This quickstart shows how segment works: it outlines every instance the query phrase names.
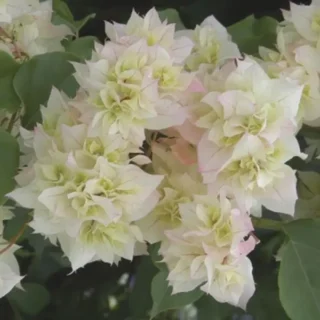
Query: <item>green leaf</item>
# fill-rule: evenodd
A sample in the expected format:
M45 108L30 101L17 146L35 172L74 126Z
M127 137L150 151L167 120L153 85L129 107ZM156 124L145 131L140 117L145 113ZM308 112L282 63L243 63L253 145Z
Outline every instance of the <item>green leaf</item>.
M40 313L50 302L50 295L48 291L42 286L38 284L32 283L24 283L23 286L24 290L16 289L16 288L9 293L8 297L10 302L16 306L19 310L26 314L31 315L36 315Z
M154 244L153 244L148 247L148 251L151 258L151 259L156 267L161 271L166 271L168 270L166 264L160 261L163 259L161 255L159 253L160 243L156 243Z
M304 151L308 156L308 157L305 162L309 162L320 155L320 142L319 138L305 138L305 143L306 141L307 146Z
M182 21L181 20L179 13L177 10L171 8L167 8L169 9L162 10L158 12L159 14L159 16L162 21L167 20L168 23L174 23L175 25L175 29L177 30L181 30L186 29Z
M29 222L30 218L28 214L30 210L25 209L23 208L17 207L13 209L14 215L14 217L6 222L6 226L4 229L4 238L9 241L18 235L20 231L24 229L23 233L19 236L19 239L17 239L16 243L20 243L26 239L32 232L32 229L28 226L24 228L26 223Z
M320 194L320 174L316 172L310 171L304 171L302 172L298 172L298 182L297 186L299 197L300 198L307 199L311 199L316 196Z
M83 60L88 60L91 58L94 48L94 44L97 40L95 37L91 36L86 36L88 37L83 37L76 39L71 42L67 44L65 48L67 52L70 52L77 56Z
M20 98L23 102L25 107L25 113L22 120L23 127L32 128L35 124L41 120L40 105L45 105L50 95L53 86L68 93L66 94L74 93L77 84L75 80L72 76L74 69L69 61L81 61L77 57L70 53L62 52L55 52L36 56L34 57L22 66L17 73L14 79L14 87Z
M296 219L309 218L313 218L320 217L320 195L318 195L310 199L298 199L296 203L295 210L295 217Z
M0 163L0 202L2 202L5 195L11 191L12 191L15 185L15 181L14 178L17 173L18 168L19 164L19 146L17 140L7 132L0 128L0 148L1 152Z
M71 266L67 259L67 258L62 256L62 252L52 245L49 240L45 239L40 235L36 234L31 234L28 238L29 244L34 248L35 254L34 258L28 269L28 279L34 282L41 283L45 283L51 275L52 275L63 268Z
M53 0L53 10L60 16L67 21L73 21L74 18L72 13L67 4L62 0Z
M277 283L277 277L276 270L274 265L268 265L271 267L268 269L263 266L255 265L254 267L257 271L255 272L254 277L256 284L256 290L253 296L249 301L247 308L247 312L253 316L255 320L267 320L274 319L289 320L280 302L279 295L279 291Z
M263 237L261 236L258 238L262 241L261 242L256 248L255 252L256 254L260 259L263 264L271 263L274 262L276 256L278 251L282 245L284 241L285 237L283 233L281 232L277 232L270 235L267 235Z
M56 24L65 24L69 26L74 33L78 35L79 31L92 19L97 15L93 13L88 15L82 19L80 20L75 20L73 15L67 4L62 0L54 0L53 3L53 8L55 13L53 17L53 22Z
M5 109L12 113L16 111L21 107L21 103L19 98L16 93L13 86L13 79L20 66L10 55L5 52L0 51L0 109Z
M148 311L151 309L152 303L152 298L150 293L151 289L151 283L158 270L154 265L152 261L149 256L144 256L146 257L142 257L135 276L135 283L132 291L129 297L129 304L131 311L131 316L135 319L140 320L147 316ZM143 296L143 299L140 298Z
M264 46L270 48L274 48L276 43L276 28L278 24L277 20L270 17L265 17L257 19L252 15L234 24L227 29L231 35L233 40L239 47L241 51L247 54L257 54L259 46Z
M286 225L283 228L287 236L288 240L281 251L281 262L278 281L280 290L280 300L290 319L295 320L316 320L320 319L320 236L320 219L308 220L299 220Z
M76 21L75 20L75 25L77 29L78 33L88 22L96 17L96 15L97 14L93 13L88 15L87 16L80 20Z
M198 300L195 304L198 311L197 316L197 320L224 320L231 319L235 315L242 315L244 312L240 309L226 303L219 303L209 295L205 295Z
M168 273L164 271L160 271L154 278L152 282L151 289L151 293L153 301L153 304L151 312L151 320L156 316L162 312L173 309L178 309L184 306L192 303L198 300L204 293L198 289L185 293L180 293L172 295L172 288L168 284L167 280Z

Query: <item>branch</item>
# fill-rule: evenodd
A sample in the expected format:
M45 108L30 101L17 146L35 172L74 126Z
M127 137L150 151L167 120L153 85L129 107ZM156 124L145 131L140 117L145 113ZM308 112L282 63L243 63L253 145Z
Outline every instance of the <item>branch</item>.
M6 247L0 250L0 255L4 253L10 249L19 239L23 234L25 230L28 225L28 224L31 220L32 219L27 219L29 220L25 222L17 234L11 239Z

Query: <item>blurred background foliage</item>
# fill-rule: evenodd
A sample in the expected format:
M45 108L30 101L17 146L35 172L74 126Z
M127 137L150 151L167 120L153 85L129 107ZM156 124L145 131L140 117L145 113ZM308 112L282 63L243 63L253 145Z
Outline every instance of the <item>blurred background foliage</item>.
M146 13L151 7L155 7L160 10L168 8L175 8L179 13L184 25L188 28L193 28L209 15L213 14L223 25L228 26L233 24L249 15L253 14L257 17L268 15L281 20L281 8L289 8L289 0L191 0L95 0L65 0L69 5L76 18L81 18L91 13L96 13L96 18L89 22L82 32L82 35L97 35L100 39L104 37L103 20L108 20L120 22L124 22L128 19L133 8L140 14ZM308 0L303 0L299 1L295 0L292 2L303 3L308 3Z
M28 289L28 293L15 289L4 299L0 299L0 320L100 320L104 319L117 320L149 320L148 312L152 306L151 287L153 278L159 271L149 257L136 258L132 263L125 261L114 267L96 261L72 275L69 264L58 248L52 246L37 235L30 235L31 231L28 227L19 241L23 248L17 252L22 274L28 274L24 287ZM133 8L142 15L154 6L159 10L174 8L178 11L183 24L188 28L193 28L211 13L225 26L229 26L252 14L258 18L266 15L281 20L281 8L288 8L290 3L286 0L142 0L66 0L76 20L95 13L95 18L89 21L81 31L80 36L97 36L102 42L105 37L103 20L124 22L128 19ZM277 234L265 234L262 244L263 258L258 252L251 255L254 265L264 266L255 269L255 280L266 285L257 286L257 293L248 306L248 312L254 314L256 320L286 320L287 318L279 302L276 275L267 270L275 270L274 255L283 239ZM249 315L244 316L241 310L217 303L209 297L203 296L196 304L199 309L197 320L253 320ZM187 315L181 311L167 311L154 318L158 320L193 320L191 312ZM15 234L25 222L15 218L7 227L7 239Z

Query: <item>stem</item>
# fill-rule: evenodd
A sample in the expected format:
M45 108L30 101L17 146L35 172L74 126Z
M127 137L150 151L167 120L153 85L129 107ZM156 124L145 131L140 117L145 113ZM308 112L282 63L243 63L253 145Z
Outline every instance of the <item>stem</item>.
M12 114L12 115L9 122L7 130L10 134L12 130L15 122L17 113L16 113Z
M0 251L0 255L6 252L7 251L17 242L24 232L30 221L28 218L28 221L25 222L17 234L11 239L6 247L1 250Z
M282 227L285 222L284 221L274 220L262 218L254 218L253 216L252 221L252 222L255 228L256 228L279 231L282 230Z

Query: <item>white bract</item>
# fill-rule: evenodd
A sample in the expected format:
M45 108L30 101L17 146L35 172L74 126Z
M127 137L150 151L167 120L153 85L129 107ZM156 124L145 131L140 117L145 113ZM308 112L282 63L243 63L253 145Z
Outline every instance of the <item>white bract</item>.
M84 65L75 63L76 72L75 77L88 94L88 98L82 103L78 103L78 108L83 112L83 120L94 130L102 130L106 135L115 134L120 134L124 139L132 141L135 145L140 146L145 138L145 129L151 129L155 130L167 128L173 125L182 124L186 116L179 100L179 96L187 89L192 80L192 76L182 70L182 67L176 64L168 52L161 46L149 47L143 38L127 48L108 41L104 46L97 45L93 60L89 61Z
M243 204L245 209L248 210L254 205L256 200L270 210L293 215L295 210L295 203L297 199L296 182L295 171L285 164L289 160L295 156L305 158L305 155L300 152L299 144L294 136L277 140L270 147L263 147L253 141L248 140L248 145L222 168L216 171L209 173L204 173L204 181L209 184L209 190L217 194L221 188L227 188L235 196L239 203Z
M140 16L133 10L131 16L126 24L123 24L106 22L105 27L106 34L111 41L122 46L129 46L141 39L145 39L148 46L160 46L166 49L166 50L176 63L182 63L189 55L193 46L193 42L188 37L182 36L180 37L175 35L175 24L168 24L167 21L162 22L157 11L153 8L148 11L144 18Z
M167 151L164 145L156 144L152 145L153 159L152 165L154 173L165 175L165 178L157 189L158 192L155 199L158 199L158 202L154 209L144 218L137 222L143 233L146 240L150 243L155 243L165 239L165 231L178 227L181 223L181 218L179 210L179 205L192 200L192 196L197 193L200 194L206 192L206 188L203 184L200 174L197 173L197 169L195 165L183 165L174 155L171 151Z
M237 175L242 173L237 164L242 159L239 165L245 172L246 177L241 176L239 186L231 184L231 192L236 194L245 189L251 188L250 181L255 182L257 178L256 174L261 173L260 168L264 162L268 167L263 170L264 176L269 175L266 183L271 181L274 177L274 165L282 167L286 161L292 157L300 154L299 146L293 136L296 130L296 119L302 91L302 87L283 79L270 79L258 64L251 60L247 59L239 62L237 68L229 74L225 81L223 90L210 92L201 100L201 104L197 114L193 116L194 125L203 129L203 134L198 144L198 153L199 167L204 177L204 182L214 185L214 189L230 183L230 178L228 174L221 174L232 167ZM290 150L284 158L278 156L278 149L282 148L281 139L288 139ZM291 204L290 208L283 208L284 212L293 214L293 208ZM255 155L259 158L253 161L243 159ZM292 194L293 207L296 199L296 194ZM263 181L261 186L263 194L265 186Z
M304 86L303 94L301 99L297 116L297 120L299 124L306 123L310 125L317 125L317 121L320 117L320 112L318 107L320 100L319 77L320 73L320 69L319 32L317 25L319 24L320 4L317 0L308 6L304 5L290 4L290 11L283 10L285 20L279 25L277 33L277 48L280 52L264 48L260 48L260 55L264 61L262 65L271 77L276 78L283 78Z
M118 135L105 135L100 131L94 130L81 122L81 113L72 106L75 100L69 100L53 88L47 108L42 108L43 125L38 124L33 133L21 129L25 141L25 145L34 150L34 158L29 165L21 170L16 179L20 187L11 192L9 196L23 206L34 210L34 219L30 224L37 232L49 237L58 239L71 262L74 270L95 259L99 258L109 263L113 263L122 257L132 259L130 254L135 246L135 239L143 244L143 238L138 228L133 223L142 218L150 212L156 204L152 195L162 179L162 176L151 175L146 173L136 165L130 164L132 162L143 164L150 162L148 158L140 154L142 151ZM88 253L78 256L76 254L80 249ZM130 158L129 153L139 154ZM115 241L120 241L116 246Z
M225 62L225 60L242 57L236 44L232 42L231 37L228 33L226 28L220 24L218 20L213 16L209 16L193 31L190 30L177 32L189 37L195 44L191 53L186 61L186 68L192 71L197 71L201 65L211 70Z
M169 269L168 281L173 287L173 293L190 291L201 285L201 290L211 294L218 302L226 302L244 308L255 290L252 274L252 267L250 261L246 256L255 247L255 239L250 236L247 240L243 240L253 229L250 219L246 213L240 211L222 194L218 200L211 196L195 196L194 201L178 205L181 216L181 226L175 229L166 232L167 238L162 244L160 251Z
M139 229L131 224L145 216L155 204L149 197L160 182L163 177L146 174L135 165L118 165L110 163L103 157L97 158L95 167L91 169L82 169L78 167L74 158L70 155L66 158L52 152L52 157L46 162L42 160L34 164L34 179L28 184L11 192L9 196L18 202L22 206L34 209L34 221L30 224L36 232L48 236L57 235L59 240L64 241L68 237L76 244L84 246L88 245L92 253L95 245L99 246L99 252L104 248L105 255L113 256L112 247L106 241L118 240L134 247L134 242L130 234L136 230L136 234L139 234ZM74 256L74 252L64 248L63 249L70 260L74 270L93 260L90 258L82 263L77 262L80 257ZM123 237L122 233L128 232L128 237ZM102 259L107 262L114 263L113 259L109 260ZM106 235L104 237L100 236L100 232ZM128 258L127 254L120 257ZM140 235L139 241L143 241Z
M51 22L52 14L52 1L39 2L39 0L13 0L8 1L4 0L0 5L0 49L6 51L19 61L36 55L54 51L63 51L63 47L60 42L68 35L72 34L71 30L65 25L55 25Z

